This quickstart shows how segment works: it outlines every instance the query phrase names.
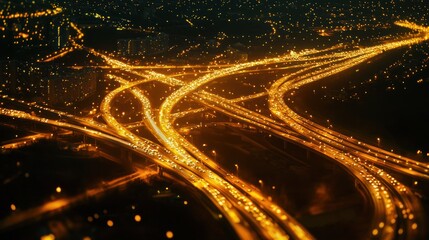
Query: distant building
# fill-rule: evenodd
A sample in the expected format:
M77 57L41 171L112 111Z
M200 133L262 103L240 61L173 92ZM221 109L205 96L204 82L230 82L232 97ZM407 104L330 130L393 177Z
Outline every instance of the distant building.
M38 65L33 63L26 62L26 61L9 60L7 61L0 61L0 77L2 80L0 91L4 93L16 96L20 95L28 97L32 97L38 89L35 83L41 78L44 74Z
M164 52L168 50L169 44L169 38L168 34L162 33L155 33L157 34L150 35L144 38L122 39L117 40L117 46L119 54L126 56L142 56L155 54Z
M0 76L3 80L0 86L0 93L15 97L19 97L28 101L34 101L51 105L70 105L82 101L96 93L98 83L101 79L101 71L92 69L81 69L77 70L71 69L66 69L53 65L40 64L36 63L21 62L12 60L12 61L2 63Z
M248 59L248 54L237 49L232 47L228 47L226 51L226 57L227 61L239 63L240 62L246 62Z
M121 55L127 56L131 56L146 55L148 48L148 43L147 39L142 39L139 38L135 39L118 39L117 44L118 50Z
M74 103L82 101L96 93L97 89L97 83L100 78L100 73L91 69L84 69L80 70L75 70L72 72L67 72L61 73L57 76L53 76L41 81L45 91L41 92L42 99L46 100L51 105L70 105Z

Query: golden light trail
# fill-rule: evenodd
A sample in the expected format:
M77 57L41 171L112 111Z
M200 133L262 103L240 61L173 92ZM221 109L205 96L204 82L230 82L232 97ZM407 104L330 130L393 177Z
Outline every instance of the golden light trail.
M244 220L247 219L260 226L263 236L276 239L285 239L289 237L263 212L267 210L261 209L250 200L247 196L247 189L253 188L249 185L244 191L245 195L239 190L214 172L202 165L200 161L193 159L182 147L175 149L169 149L179 158L175 162L182 167L194 173L193 177L186 176L182 170L179 174L186 179L196 187L202 189L211 194L209 198L215 200L214 204L218 205L227 218L231 220L234 224L233 226L241 237L245 238L254 234L249 229L245 230L248 226ZM148 129L166 146L173 145L171 138L166 136L159 128L153 118L149 100L137 89L131 89L132 93L141 101ZM107 111L102 110L104 117L109 124L128 136L133 135L129 131L127 134L125 129L117 123L109 113L110 100L112 99L125 88L129 88L140 83L138 82L132 82L117 89L108 94L102 104L102 109L107 108ZM307 238L310 236L294 221L276 206L271 203L268 205L260 200L259 204L266 205L272 213L280 216L280 219L288 220L289 229L292 229L294 236L301 236L301 238ZM131 140L142 139L135 136L129 139ZM258 199L265 199L258 194ZM123 79L119 79L120 82L125 83ZM227 174L223 171L222 173L224 177ZM194 151L194 154L201 154L201 153ZM202 181L205 184L201 185Z
M157 66L132 66L89 48L84 47L74 41L72 46L84 49L104 59L110 66L142 78L142 80L131 82L114 75L107 76L122 85L108 93L102 101L100 109L106 125L47 108L42 110L58 113L72 123L38 117L22 111L0 108L0 114L44 123L70 129L76 129L89 135L95 136L115 142L150 159L163 168L180 176L195 188L200 190L218 208L231 224L239 236L244 239L259 237L270 239L313 239L310 233L275 203L269 201L256 187L228 174L218 164L203 153L176 130L174 123L177 118L203 111L210 108L274 134L333 159L358 181L362 185L374 208L369 235L377 239L395 239L399 228L404 239L412 239L418 237L417 229L423 224L419 202L410 190L386 172L383 168L429 180L428 166L417 161L400 156L341 134L313 122L295 113L285 100L285 96L297 88L306 84L321 80L357 66L387 51L420 43L428 39L429 28L405 21L397 21L396 25L409 28L419 33L369 47L348 49L337 46L323 50L307 50L300 52L291 52L285 55L246 63L208 66L198 65L186 65L176 76L197 75L194 70L203 68L196 79L188 82L153 71L157 69L177 68L178 66L161 65ZM261 92L233 99L227 99L203 90L203 87L218 79L238 74L253 73L286 69L294 71L275 80L266 92ZM111 113L111 102L124 90L131 92L142 105L141 111L144 116L141 123L122 124ZM155 81L179 88L166 98L157 112L153 108L150 101L138 86L149 81ZM236 103L268 96L269 110L277 119L265 115L241 106ZM174 108L186 98L202 103L205 107L174 113ZM162 145L157 144L134 133L129 128L143 125L155 136ZM36 212L51 211L68 205L68 202L57 201L43 206ZM77 41L84 36L77 26L72 25L78 33ZM272 67L273 64L289 64L281 67ZM406 217L411 213L413 218Z
M412 192L403 185L399 183L391 176L380 169L361 161L365 159L370 161L375 160L365 154L361 154L356 158L352 157L357 149L363 151L358 147L353 147L354 150L349 152L343 147L351 144L355 144L355 140L345 138L329 129L325 128L299 116L290 109L287 105L283 98L288 92L298 87L308 83L320 80L350 68L366 61L388 50L419 43L427 39L427 28L416 28L415 25L402 22L397 24L403 26L412 27L416 30L422 30L426 31L425 33L403 40L392 42L348 52L347 55L350 60L339 62L321 70L309 72L300 76L288 76L279 80L272 85L269 94L270 109L277 117L281 119L296 131L311 139L315 143L325 143L323 153L331 158L336 160L352 171L362 171L364 178L360 178L363 184L367 185L371 195L377 197L373 201L377 203L379 198L383 203L374 206L378 216L385 215L384 219L379 219L374 221L373 234L379 236L384 239L392 239L396 237L392 232L400 225L402 229L407 229L407 239L413 239L416 235L415 229L409 228L417 221L422 221L417 219L409 220L403 218L397 208L401 209L404 208L409 212L414 213L420 213L420 205L416 203L415 197ZM405 173L405 172L396 161L394 165L386 165L400 172ZM381 221L384 226L388 226L381 229L377 229L376 224ZM337 141L335 146L331 140ZM423 173L423 177L428 177L428 175ZM374 150L378 148L370 147ZM385 151L377 151L385 153Z
M276 58L243 64L239 64L209 73L188 84L169 79L167 83L182 86L179 90L175 92L166 99L160 109L159 122L161 130L157 129L155 135L161 136L162 143L174 153L190 162L192 159L185 149L201 160L205 160L211 167L212 162L197 149L191 145L173 129L172 124L174 119L171 112L175 104L187 95L194 92L201 86L208 83L214 79L229 75L247 68L259 65L265 65L277 62L283 62L287 59L299 59L300 56L314 54L318 54L318 51L313 51L306 54L298 54L292 53L284 59L280 58ZM335 74L365 61L385 51L411 44L418 43L426 38L420 38L412 37L406 40L398 41L369 48L363 48L350 52L341 52L330 54L330 56L322 55L318 57L313 57L313 61L319 61L323 60L323 64L329 66L323 70L303 72L304 75L299 77L299 81L294 79L290 82L303 84ZM374 175L368 174L368 169L361 166L353 170L356 176L366 176L365 178L359 177L362 182L366 183L367 189L379 189L384 183L379 181ZM376 204L381 212L377 215L386 216L385 220L395 212L392 209L392 201L388 193L373 193L375 203L379 199L384 199L382 204ZM107 58L108 62L129 71L134 67ZM269 120L261 122L262 116L254 117L258 121L253 120L254 123L259 121L260 126L279 125ZM226 102L207 93L201 92L200 97L207 100L216 99L215 102ZM342 155L325 146L323 149L324 153L332 151L330 155L334 159ZM249 118L251 114L236 106L233 106ZM274 114L284 111L284 108L278 109L272 108ZM386 227L386 230L382 236L388 236L390 227ZM156 125L155 120L150 120L153 129ZM356 163L350 160L349 165L353 165ZM164 82L166 78L158 74ZM144 76L145 74L138 73L135 75ZM302 130L298 129L298 133L304 133ZM282 98L284 94L276 94ZM384 174L387 178L391 178L388 174ZM156 75L155 73L149 71L149 74ZM307 143L307 146L316 147L308 143ZM279 87L283 85L276 81ZM283 136L292 137L285 135L283 131ZM300 141L298 137L294 139ZM278 92L284 93L283 90ZM304 145L307 142L303 141ZM159 135L163 132L165 134Z

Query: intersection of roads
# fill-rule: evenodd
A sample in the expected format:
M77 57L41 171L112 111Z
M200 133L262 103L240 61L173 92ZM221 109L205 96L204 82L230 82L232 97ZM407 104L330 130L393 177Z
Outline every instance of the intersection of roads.
M0 109L1 115L28 120L84 133L94 138L117 144L149 159L166 171L180 177L210 200L231 224L239 237L245 239L257 238L272 239L311 239L315 238L302 225L254 186L221 168L215 160L189 141L181 132L177 123L179 119L212 109L238 122L251 125L262 131L272 134L312 150L333 160L355 178L363 188L374 209L370 220L371 230L368 235L375 239L415 239L421 236L420 228L425 225L419 200L410 189L390 175L389 171L419 179L429 180L429 165L373 146L320 125L294 112L291 105L285 98L297 88L359 66L388 51L420 43L429 39L429 29L406 21L395 24L412 29L414 33L369 47L349 48L338 46L322 50L307 50L289 53L282 56L243 63L212 66L197 65L179 66L133 66L98 51L79 45L78 41L73 42L75 48L83 49L105 60L114 71L107 75L108 80L120 85L106 94L97 111L104 121L76 116L68 113L2 96L3 101L23 105L19 110L8 108L3 104ZM263 85L255 86L254 93L243 96L234 88L224 90L232 92L237 91L234 98L227 98L217 93L216 84L222 81L240 81L240 76L268 71L279 72L279 78L267 80ZM152 140L134 130L131 124L115 114L111 107L126 92L139 102L139 109L135 110L142 118L137 122L146 128L157 141ZM160 83L173 89L160 105L155 107L143 85L154 82ZM263 102L266 109L260 110L261 105L252 107L242 105L249 100ZM16 218L0 222L0 228L8 227L10 222L18 222L26 218ZM43 214L53 209L36 208L32 215ZM182 104L195 103L195 107L179 110ZM181 69L179 73L167 74L165 69ZM142 167L135 159L136 172ZM70 200L62 202L60 208L67 204ZM36 115L33 111L36 107L40 110ZM80 31L77 38L83 38ZM52 113L59 117L51 118Z

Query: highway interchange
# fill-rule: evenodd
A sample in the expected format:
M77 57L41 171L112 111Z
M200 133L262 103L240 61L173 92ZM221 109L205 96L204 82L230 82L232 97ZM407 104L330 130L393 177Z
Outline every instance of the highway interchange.
M104 122L77 116L46 107L30 104L3 96L3 101L14 101L28 107L28 111L9 109L5 103L0 109L0 115L28 120L81 132L94 138L113 142L149 159L166 171L180 177L208 198L229 221L240 238L287 239L314 239L312 235L289 214L266 196L256 187L221 168L216 161L206 154L181 133L177 122L182 118L212 109L242 123L246 123L266 132L296 143L333 160L355 178L363 187L374 208L371 224L371 231L367 234L374 239L415 239L421 237L421 229L425 225L419 200L410 189L391 176L388 171L429 181L429 165L376 147L317 124L295 113L286 99L296 88L354 68L388 51L420 43L429 39L429 29L404 21L395 24L414 30L409 35L368 47L347 48L338 46L322 50L306 50L298 52L291 52L281 56L242 63L217 66L192 65L186 66L134 66L118 60L104 53L82 46L78 40L73 41L73 49L84 49L106 61L114 71L107 75L108 80L120 86L108 92L101 103L98 110ZM223 81L231 81L234 77L266 71L279 71L281 76L255 88L255 93L247 95L233 94L234 98L227 98L217 94L216 84ZM112 106L126 91L139 101L141 109L131 111L125 106L123 111L138 112L142 116L141 125L146 127L157 141L153 141L133 130L130 123L113 113ZM149 90L145 90L143 85L154 82L160 83L172 89L159 106L154 107ZM266 102L266 108L263 112L257 107L245 107L241 103L257 99ZM58 119L44 117L44 111L58 115ZM179 69L179 73L167 74L165 70L170 68ZM35 114L30 109L39 108L42 112ZM137 171L142 168L135 159ZM196 107L187 107L190 101ZM34 212L43 214L46 209ZM0 227L6 227L5 222L1 222ZM83 37L79 30L78 39ZM236 88L225 89L234 92ZM48 61L57 57L50 56ZM60 52L61 57L67 53Z

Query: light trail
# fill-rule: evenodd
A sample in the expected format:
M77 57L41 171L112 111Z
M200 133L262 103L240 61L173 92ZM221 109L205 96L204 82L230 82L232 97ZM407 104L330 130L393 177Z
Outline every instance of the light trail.
M267 59L254 62L239 64L235 66L215 71L196 79L188 84L183 86L178 90L172 93L163 103L159 111L159 122L161 130L167 135L170 141L165 143L168 145L166 147L171 151L184 157L192 157L184 151L185 149L209 166L213 169L216 169L217 165L179 134L173 127L171 115L174 106L185 97L198 89L203 85L208 83L213 80L228 75L246 68L278 62L281 62L290 59L298 58L299 56L308 54L312 51L306 51L296 56L292 56L288 55L283 57ZM293 237L306 238L312 238L310 234L300 226L291 218L284 219L285 213L278 214L277 210L271 215L277 218L277 222L285 224L287 230ZM270 222L267 222L259 227L265 231L265 237L272 239L275 239L280 236L285 234L280 231L270 227L274 224ZM254 197L253 199L258 199Z
M139 179L144 179L152 175L156 175L155 171L148 169L139 169L138 171L128 175L112 180L105 182L102 186L95 188L89 189L82 193L77 195L65 198L61 198L51 201L46 202L39 206L18 212L7 217L2 219L0 222L0 229L7 229L15 226L20 224L27 223L31 221L36 221L45 216L55 214L55 212L63 211L68 208L78 203L88 200L88 198L93 198L101 195L112 189L116 189L129 183L135 181Z
M410 28L418 33L370 47L365 47L348 50L342 49L338 46L323 50L309 50L246 63L208 66L200 65L174 66L165 65L153 66L133 66L73 42L73 46L85 49L91 53L104 59L112 68L117 68L142 78L142 80L131 82L114 75L107 75L112 79L121 83L120 87L108 93L102 101L100 109L106 125L51 109L35 106L65 118L68 122L43 118L22 111L0 108L0 115L25 119L63 128L77 130L91 136L114 142L150 159L163 168L183 179L206 196L224 215L241 238L246 239L260 237L271 239L312 239L311 234L276 204L269 201L253 186L229 174L193 145L174 128L174 122L178 118L204 111L210 108L274 134L333 159L362 185L374 208L370 236L376 239L394 239L398 237L412 239L419 237L417 229L424 225L421 214L420 203L411 190L383 170L386 168L400 173L427 179L429 166L409 158L405 158L346 136L317 124L295 113L285 100L285 96L297 88L306 84L324 79L357 66L387 51L423 42L429 38L429 29L409 22L401 21L397 25ZM295 72L277 79L267 91L232 99L227 99L203 90L202 87L211 83L218 79L238 74L259 73L265 71L277 71L295 69ZM135 134L128 129L135 126L122 124L111 114L111 104L118 94L126 90L131 92L141 103L143 116L142 122L163 146ZM150 81L156 81L179 88L165 99L156 115L150 101L137 86ZM255 112L236 103L264 97L268 94L269 111L278 119ZM204 74L189 82L152 71L153 69L182 68L183 73L176 73L176 76ZM174 109L183 100L188 98L202 103L205 107L174 113ZM273 64L290 64L282 67L272 67ZM200 68L207 69L202 72L194 72ZM185 69L195 70L187 74ZM81 31L76 26L79 37Z
M179 102L183 98L196 90L201 86L213 80L222 76L226 76L239 71L243 69L258 65L268 64L271 62L266 60L267 62L250 63L237 65L232 67L215 71L204 76L186 85L184 83L175 81L168 81L168 83L176 84L182 86L179 90L170 95L163 104L160 110L160 125L163 132L173 140L172 142L166 141L167 137L163 136L163 143L173 152L177 155L184 157L189 156L184 150L180 150L182 145L188 151L201 160L203 160L210 165L212 161L208 161L208 158L201 153L194 147L187 142L180 134L176 133L172 127L170 116L173 106ZM319 70L321 78L331 75L349 68L350 63L352 66L360 63L381 53L369 48L364 50L360 49L355 51L355 54L351 57L347 55L350 53L335 53L328 57L325 55L313 58L313 60L325 60L324 65L328 65L328 70ZM380 196L384 196L383 200L384 204L375 204L382 207L376 208L379 213L375 215L384 216L383 220L392 215L392 207L385 207L392 205L390 197L386 194L372 194L374 197L372 202L376 203ZM369 184L361 178L362 182L366 183L366 188L371 190L371 185L378 189L378 185L383 185L376 178L369 174L366 178L377 184ZM405 44L416 43L415 39L411 39L398 44L397 42L392 43L392 47L399 47ZM354 170L356 177L359 174L366 173L361 166ZM386 231L379 236L386 236L392 232L393 227L385 227ZM210 99L215 98L207 93L201 93L202 97ZM246 112L247 117L241 119L248 119L251 113ZM264 124L258 125L263 127L274 123ZM235 105L234 109L239 109L239 112L244 112ZM278 58L272 62L282 62ZM262 119L263 117L258 116L254 119ZM160 79L165 79L165 77L159 75ZM162 117L164 113L169 117ZM298 57L291 54L294 59ZM382 47L381 52L386 51ZM118 62L112 61L110 62L115 64ZM118 65L126 68L126 65ZM168 105L169 100L173 102ZM342 62L342 66L337 64ZM336 154L331 154L334 158ZM170 100L175 97L174 101ZM353 161L348 164L352 165ZM327 61L330 57L331 61ZM291 138L289 135L285 137ZM317 54L317 51L312 52ZM324 151L327 151L325 146ZM338 68L339 65L343 67Z
M289 238L278 225L270 219L270 215L277 216L278 220L287 221L286 227L295 237L306 238L310 237L293 219L272 203L267 204L263 197L251 186L244 186L245 183L241 182L237 190L237 184L232 184L225 180L226 172L222 171L220 176L213 169L220 168L213 163L212 169L208 169L199 161L195 159L181 147L169 149L178 157L176 160L177 164L193 173L193 178L189 179L189 177L180 172L178 173L196 187L202 182L206 183L206 188L210 185L211 189L205 189L210 195L208 197L217 202L214 202L227 217L234 223L233 226L241 237L245 238L252 235L255 230L249 229L249 222L253 225L260 227L260 234L268 238L283 239ZM170 137L167 137L155 122L149 101L140 90L135 88L130 90L142 103L146 126L164 145L169 146L174 145ZM107 108L107 110L103 110L103 116L110 125L114 127L121 133L126 131L109 113L109 103L115 96L126 88L130 88L140 83L137 80L121 87L109 93L102 105L102 109ZM195 150L192 154L203 155L200 152ZM135 136L129 140L135 140L139 138ZM125 134L131 137L132 133L129 132ZM265 205L267 209L258 207ZM252 194L252 200L247 197ZM125 83L121 78L120 82ZM207 157L203 156L201 157L207 159Z
M36 142L40 140L41 139L50 139L52 136L52 134L44 133L38 133L36 134L35 134L7 141L2 142L3 145L0 146L0 150L4 151L5 150L17 149L21 147L27 146Z
M392 177L380 169L375 167L371 164L365 162L365 160L407 174L413 173L428 179L427 168L422 172L415 172L415 168L408 172L401 167L399 162L392 162L392 164L378 163L373 156L369 156L363 148L359 146L350 146L357 141L336 133L329 129L325 128L299 116L291 110L284 100L284 96L289 92L298 87L308 83L320 80L343 71L366 61L386 51L421 42L427 39L427 33L412 37L413 38L387 43L346 53L351 60L334 64L332 66L316 71L310 72L298 77L294 76L282 78L273 84L269 92L269 100L271 112L290 126L291 128L307 137L316 144L323 144L324 154L336 160L351 170L357 167L365 171L365 177L371 176L371 182L377 181L376 185L372 184L372 188L369 188L372 195L381 197L384 205L375 205L375 209L379 217L381 213L385 215L383 226L388 226L381 229L376 228L379 221L373 221L373 234L383 239L392 239L396 237L393 233L397 229L402 229L401 233L406 232L406 239L413 239L418 235L416 232L417 226L422 224L420 204L417 203L416 198L410 189L399 183ZM409 215L417 216L412 219L407 219L407 215L402 212L404 208ZM371 149L387 154L388 153L371 146ZM380 189L385 191L380 194ZM358 157L352 157L357 153ZM419 166L415 160L413 163Z

